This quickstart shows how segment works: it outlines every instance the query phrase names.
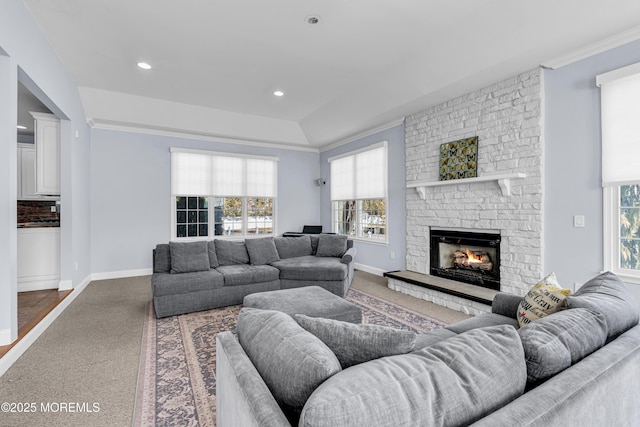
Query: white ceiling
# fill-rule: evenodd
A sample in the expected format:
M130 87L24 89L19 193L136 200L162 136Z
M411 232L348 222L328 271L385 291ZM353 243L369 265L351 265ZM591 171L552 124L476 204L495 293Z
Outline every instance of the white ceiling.
M318 148L335 143L443 101L510 76L607 40L613 44L640 38L640 1L627 0L300 0L64 0L24 0L59 56L78 84L88 118L93 125L139 126L165 130L187 131L207 135ZM152 71L139 70L135 64L143 60L153 65ZM311 13L320 16L320 23L310 26L305 19ZM272 93L276 89L284 90L285 96L277 99Z

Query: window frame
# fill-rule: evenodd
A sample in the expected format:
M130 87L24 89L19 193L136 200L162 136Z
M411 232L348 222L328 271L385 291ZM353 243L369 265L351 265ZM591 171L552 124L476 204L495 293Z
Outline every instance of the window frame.
M330 191L331 225L331 231L334 233L339 233L336 215L338 211L336 204L353 200L356 202L355 211L355 235L345 234L351 239L360 242L376 245L382 245L387 246L389 243L389 213L388 176L389 154L387 141L383 141L355 150L329 158L330 167L329 171L331 176L331 161L374 150L383 147L385 151L384 192L384 197L353 198L351 199L333 199ZM384 239L362 237L358 234L363 230L363 225L360 219L362 208L362 203L366 200L383 200L385 208L384 214L385 220L385 230ZM354 168L354 175L357 173Z
M173 194L173 189L170 187L170 210L171 214L170 241L193 241L219 239L234 240L251 238L272 237L277 235L277 214L278 198L277 194L278 180L278 169L279 157L249 155L212 151L177 148L172 147L169 152L200 154L211 156L231 157L240 158L246 160L268 160L273 162L275 167L274 178L275 193L273 196L255 195L230 195L208 194ZM177 237L177 216L176 197L204 197L208 199L208 236L197 236ZM215 235L215 198L240 198L242 201L242 233L229 235ZM263 198L272 199L272 213L271 217L272 225L272 229L271 233L263 233L259 234L251 233L248 229L249 218L248 213L248 199L253 198ZM246 174L246 169L244 179L242 185L246 192L247 187Z
M637 102L630 105L626 103L628 99L639 99L630 95L638 93L638 78L640 78L640 63L635 63L624 67L612 70L596 76L596 84L600 89L601 140L602 150L603 220L603 265L605 269L611 271L629 283L640 284L640 270L622 268L620 260L621 236L621 187L627 185L640 185L640 178L634 164L631 168L627 159L637 157L637 144L633 145L635 151L629 152L629 135L637 135L636 129L635 114L631 119L628 111L636 111L640 106Z
M603 214L604 254L604 265L605 271L611 271L629 283L640 284L640 270L625 269L620 267L620 247L621 243L620 232L620 201L621 197L620 192L620 187L624 185L640 185L640 181L605 186L603 190L603 202L604 210Z

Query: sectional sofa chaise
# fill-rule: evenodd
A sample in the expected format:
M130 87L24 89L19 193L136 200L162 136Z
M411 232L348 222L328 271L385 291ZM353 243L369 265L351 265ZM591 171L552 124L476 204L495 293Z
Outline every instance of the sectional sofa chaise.
M505 293L497 293L490 312L423 334L298 315L291 316L278 311L243 308L238 318L237 333L224 332L217 335L217 419L219 427L244 426L282 427L355 426L546 426L640 426L640 330L638 308L626 285L610 272L592 279L566 300L565 308L520 328L517 319L521 315L523 297Z
M322 234L293 237L272 237L254 238L236 241L221 239L205 241L159 243L152 252L153 258L152 291L155 311L158 318L238 304L242 303L244 296L252 293L312 285L319 286L343 298L353 279L355 257L357 252L352 241L343 235Z

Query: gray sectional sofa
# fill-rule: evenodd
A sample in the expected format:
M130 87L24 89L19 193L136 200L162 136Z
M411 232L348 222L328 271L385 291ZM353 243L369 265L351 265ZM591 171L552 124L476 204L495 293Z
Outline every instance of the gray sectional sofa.
M171 242L157 245L153 252L152 291L155 311L158 318L243 303L244 296L252 293L313 285L322 287L343 298L353 279L355 257L357 252L353 245L353 241L342 235L322 234L293 237L276 237L256 238L237 241L218 239L209 241Z
M238 317L237 334L224 332L217 335L217 422L219 427L237 426L302 427L329 426L537 426L640 426L640 331L638 308L626 285L610 272L592 279L566 300L564 308L519 329L517 319L520 296L500 292L493 302L492 311L424 334L417 334L369 325L361 325L244 307Z

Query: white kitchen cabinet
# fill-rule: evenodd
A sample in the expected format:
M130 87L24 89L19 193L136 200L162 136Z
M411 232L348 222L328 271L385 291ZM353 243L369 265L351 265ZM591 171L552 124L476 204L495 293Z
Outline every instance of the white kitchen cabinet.
M42 197L36 194L35 161L36 156L35 147L33 144L18 144L18 187L17 196L18 200L30 200L39 199Z
M34 135L36 155L36 171L35 175L36 181L36 194L47 195L60 195L60 121L53 114L31 112L30 114L34 117L35 123L35 131Z
M44 227L42 228L22 228L17 230L17 258L18 262L17 271L18 292L22 292L47 289L58 289L60 280L59 265L59 255L60 229L56 227Z

